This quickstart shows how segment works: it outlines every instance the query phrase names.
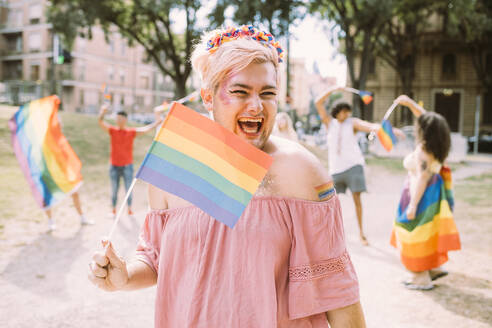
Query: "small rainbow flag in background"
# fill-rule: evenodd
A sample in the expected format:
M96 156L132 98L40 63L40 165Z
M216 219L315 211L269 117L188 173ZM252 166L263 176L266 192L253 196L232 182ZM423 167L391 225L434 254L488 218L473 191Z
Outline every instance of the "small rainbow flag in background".
M138 172L136 177L186 200L194 204L219 221L232 228L242 214L266 173L273 160L270 156L244 141L234 134L220 125L181 104L174 102L160 130L156 136Z
M372 93L367 91L361 91L360 90L359 95L364 103L366 105L367 105L372 102L373 98Z
M378 130L377 135L380 141L383 146L388 152L392 150L393 146L393 145L397 143L397 139L394 134L390 122L386 119L382 120L381 128Z
M15 154L23 172L30 186L35 199L39 206L46 209L52 206L69 194L77 190L82 183L81 168L81 162L62 133L57 113L60 100L54 95L33 101L20 107L8 123L11 133L12 142Z
M111 94L110 94L107 86L105 82L102 86L101 91L102 89L103 94L103 98L108 101L112 100L111 99Z

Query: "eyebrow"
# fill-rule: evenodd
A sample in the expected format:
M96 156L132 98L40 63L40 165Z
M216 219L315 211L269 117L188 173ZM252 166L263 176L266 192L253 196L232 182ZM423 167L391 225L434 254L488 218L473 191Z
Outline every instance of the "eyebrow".
M253 87L244 84L238 83L236 83L230 86L231 87L238 87L243 88L249 90L253 89L251 88ZM261 88L261 90L272 89L277 89L277 87L270 85L266 85Z

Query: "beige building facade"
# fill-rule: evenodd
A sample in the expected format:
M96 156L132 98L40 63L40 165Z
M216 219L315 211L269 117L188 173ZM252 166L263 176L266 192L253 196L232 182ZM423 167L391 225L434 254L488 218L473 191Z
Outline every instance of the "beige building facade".
M452 131L468 137L475 134L475 114L478 106L480 114L479 125L480 133L492 133L492 96L485 93L475 71L471 57L464 43L459 40L444 37L438 18L434 17L435 23L424 39L422 48L419 52L416 63L415 76L412 87L413 94L409 96L422 103L427 110L438 112L446 118ZM399 78L395 70L382 60L377 58L370 69L371 73L367 81L366 89L374 93L374 99L372 105L361 110L365 112L360 115L365 119L380 121L395 98L401 94L402 86ZM398 109L391 117L392 123L397 126L407 125L412 123L412 116L408 110ZM492 53L487 55L487 66L492 75Z
M55 37L52 32L52 26L46 21L45 14L47 0L5 0L0 8L0 81L6 85L8 97L11 103L21 103L53 93L60 95L63 108L69 111L96 112L103 100L103 85L106 84L111 95L111 103L115 110L125 109L130 112L145 112L173 96L173 83L171 79L162 75L156 66L147 62L144 50L141 46L129 47L127 42L117 33L112 33L107 43L102 29L94 28L92 40L77 37L70 52L72 59L70 63L54 64L53 58Z

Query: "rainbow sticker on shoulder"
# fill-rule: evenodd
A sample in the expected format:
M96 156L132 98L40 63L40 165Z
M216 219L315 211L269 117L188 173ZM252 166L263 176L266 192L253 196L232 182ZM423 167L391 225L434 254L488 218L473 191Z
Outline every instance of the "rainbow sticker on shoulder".
M331 182L328 182L316 187L315 188L318 194L318 198L321 200L326 200L330 198L335 194L335 190L334 186L333 181L329 181Z

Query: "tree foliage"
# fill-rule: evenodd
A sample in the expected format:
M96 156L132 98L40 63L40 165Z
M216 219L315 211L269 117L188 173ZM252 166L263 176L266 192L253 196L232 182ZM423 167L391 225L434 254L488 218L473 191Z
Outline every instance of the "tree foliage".
M236 24L251 24L256 25L260 24L264 25L266 29L277 37L283 36L287 36L289 27L295 20L303 17L305 5L303 1L297 0L253 0L249 1L235 0L218 0L216 5L210 16L216 27L224 24L227 18L231 18ZM231 17L225 17L228 10L232 13Z
M342 51L346 57L350 80L354 88L359 89L365 89L369 70L369 64L375 53L375 39L380 33L386 21L390 19L392 0L310 0L310 11L323 19L330 20L336 23L338 29L334 29L338 34L338 38L341 42L342 46ZM361 102L358 96L354 96L353 107L354 115L358 116L360 111ZM356 66L356 59L359 55L360 61Z
M111 37L110 33L115 30L128 40L130 44L139 43L145 50L147 55L165 75L170 76L175 83L176 96L180 97L186 95L186 84L191 72L191 65L189 61L193 43L199 36L201 32L196 23L196 14L202 3L198 0L162 0L158 1L150 0L100 0L96 1L86 0L52 0L48 10L48 19L53 25L54 31L60 34L67 45L71 45L78 34L91 39L93 27L100 26L105 32L107 38ZM177 33L174 29L174 16L180 12L184 12L185 18L185 29L183 33Z
M477 77L487 91L492 93L492 2L487 0L450 0L448 3L448 31L452 36L460 38L466 43L466 48L470 54Z

